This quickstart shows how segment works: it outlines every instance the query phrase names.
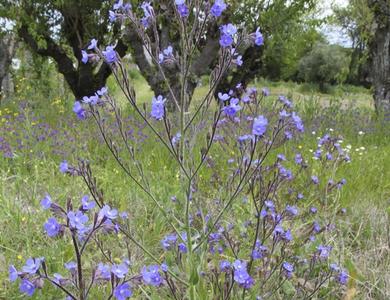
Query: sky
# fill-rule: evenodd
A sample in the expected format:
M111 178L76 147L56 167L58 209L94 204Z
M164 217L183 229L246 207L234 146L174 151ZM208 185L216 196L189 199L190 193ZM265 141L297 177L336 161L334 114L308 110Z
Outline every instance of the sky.
M330 44L337 44L341 45L345 47L351 47L351 41L349 38L342 30L339 26L330 25L326 25L321 28L321 30L325 35ZM322 10L322 16L326 17L332 14L332 5L336 5L342 7L348 6L349 0L335 0L331 1L321 0L320 3Z

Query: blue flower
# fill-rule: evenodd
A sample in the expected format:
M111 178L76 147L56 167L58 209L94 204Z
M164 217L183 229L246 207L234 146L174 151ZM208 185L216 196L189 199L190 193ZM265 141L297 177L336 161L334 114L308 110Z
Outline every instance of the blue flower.
M85 224L88 220L88 216L83 214L81 211L77 211L76 213L72 211L69 211L67 215L69 220L69 223L72 228L77 228L75 229L81 230L85 229L85 227L84 222Z
M82 204L82 209L87 211L88 210L93 209L95 206L96 205L94 201L88 202L89 201L89 197L90 196L86 195L84 196L83 196L81 200Z
M294 121L297 130L301 132L305 131L304 130L304 126L302 121L300 117L294 112L292 114L293 123Z
M19 288L20 292L21 292L31 297L34 293L35 289L35 287L33 283L26 279L23 279L21 283L20 284Z
M36 274L36 273L39 269L41 265L42 259L38 258L29 258L28 260L27 258L26 264L22 267L22 271L25 273L32 274Z
M165 108L164 108L166 100L162 95L158 95L156 99L156 97L153 97L152 102L151 116L157 120L162 120L165 114Z
M311 175L311 179L313 183L317 185L318 183L319 185L319 180L317 176L313 175L312 177Z
M77 266L76 262L72 261L68 262L64 264L65 268L71 272L75 272L77 268Z
M229 35L223 34L220 39L219 44L220 42L221 47L225 48L231 46L233 43L233 38Z
M128 268L126 264L124 263L123 263L119 265L113 265L111 270L114 275L118 278L124 278L128 272Z
M54 217L50 217L47 222L44 224L44 228L47 233L49 237L53 237L57 236L61 229L61 226Z
M155 286L159 286L162 284L163 280L159 272L159 266L157 265L152 265L147 267L145 266L143 267L141 272L143 280L145 284Z
M294 266L291 264L287 262L283 262L282 266L282 270L286 277L289 278L291 277L293 272L294 272Z
M252 134L256 136L263 136L266 131L268 125L268 121L265 117L261 115L254 119L254 121L252 130Z
M231 46L233 43L233 37L236 33L237 32L237 28L233 25L229 23L230 24L222 25L220 29L222 33L220 39L219 44L220 42L221 47L225 48Z
M229 105L224 107L223 110L225 114L232 117L233 116L240 110L241 110L241 106L237 103L239 103L239 99L237 98L231 98L230 103Z
M160 243L164 250L171 250L175 245L177 241L177 237L176 234L171 234L167 235L162 239Z
M104 205L101 209L99 213L100 217L102 218L104 215L107 218L112 220L117 218L118 214L118 211L115 209L110 209L112 208L108 205Z
M256 30L254 39L255 45L260 46L264 44L264 39L262 33L261 33L259 28L256 29L258 30Z
M227 6L224 2L224 0L216 0L212 6L210 10L211 14L215 17L220 17L225 9L227 8Z
M233 37L237 32L237 29L233 24L229 23L230 24L222 25L220 29L221 30L223 34Z
M132 291L129 284L128 283L124 283L122 284L117 286L114 290L114 297L118 300L125 300L131 297L132 295Z
M320 259L327 259L329 256L332 249L332 247L331 246L327 246L319 245L317 248L317 252Z
M69 170L68 162L65 160L61 162L59 168L60 172L63 173L67 173Z
M228 272L231 268L231 264L230 262L226 260L222 260L220 263L219 267L220 267L221 272Z
M49 194L46 194L44 198L42 199L40 203L44 210L45 209L49 209L51 206L52 202L51 198ZM61 170L61 167L60 168Z
M12 282L16 281L18 277L18 272L16 268L15 269L14 265L10 265L9 268L9 280Z
M100 278L107 280L111 279L111 273L110 266L108 265L102 264L104 263L99 263L97 268L96 275L99 279Z
M102 51L103 54L105 59L108 63L115 63L118 59L116 52L114 49L114 46L107 46L105 51Z
M88 63L88 55L86 51L82 50L81 53L82 53L82 57L81 61L85 64Z
M344 285L346 285L348 283L348 279L349 275L347 271L343 270L341 271L340 271L336 277L336 281L341 284Z
M287 214L288 214L292 216L296 216L298 213L298 208L295 206L293 206L287 205L285 210Z
M92 50L97 48L97 43L99 42L95 39L92 39L88 47L89 50Z
M82 120L85 119L86 115L86 113L84 109L79 101L75 101L74 104L73 108L73 112L76 113L77 117Z
M189 16L189 10L186 4L180 4L182 5L177 5L177 9L180 15L180 16L184 18Z

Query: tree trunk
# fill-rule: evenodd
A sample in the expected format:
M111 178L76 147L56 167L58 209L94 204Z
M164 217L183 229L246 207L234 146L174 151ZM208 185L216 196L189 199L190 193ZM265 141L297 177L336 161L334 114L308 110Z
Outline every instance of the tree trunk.
M16 41L13 36L5 36L0 39L0 100L1 100L3 96L3 92L2 88L3 84L3 81L7 76L9 72L9 68L12 62L12 59L14 55L16 47Z
M390 3L386 0L374 1L376 0L370 0L369 4L374 13L375 33L370 45L371 73L371 78L374 88L374 99L376 111L379 113L390 114Z

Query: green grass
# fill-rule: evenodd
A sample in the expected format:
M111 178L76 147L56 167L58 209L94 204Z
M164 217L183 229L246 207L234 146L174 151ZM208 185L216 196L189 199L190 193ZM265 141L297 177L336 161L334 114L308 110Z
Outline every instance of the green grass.
M339 234L341 241L336 248L336 254L346 262L353 277L347 291L357 299L390 299L390 281L388 270L390 262L389 222L388 211L390 195L390 127L373 118L371 97L368 91L349 87L338 87L332 95L325 95L293 83L273 83L259 80L257 87L269 86L272 96L283 94L291 96L303 113L308 128L302 139L284 151L291 154L297 149L307 154L316 147L317 137L329 132L338 135L344 147L350 144L351 163L339 169L337 174L338 178L346 178L348 183L339 195L340 205L348 209ZM32 154L42 152L47 154L40 158L34 154L30 159L27 152L22 152L14 159L0 158L0 225L2 229L0 237L0 299L22 299L15 285L10 285L5 276L10 263L21 264L30 256L44 256L50 258L50 267L57 272L64 272L63 263L72 258L72 250L65 240L53 242L45 237L42 226L49 214L42 211L39 205L40 200L47 192L64 204L68 196L78 201L86 191L81 180L62 175L58 172L59 157L50 154L52 146L42 141L31 149ZM156 245L168 226L158 210L132 182L128 180L104 147L97 143L94 137L97 133L93 126L81 124L69 130L75 137L74 146L87 140L87 149L74 151L72 155L74 163L80 157L90 160L98 181L105 192L106 198L120 209L129 211L138 238L146 245ZM165 152L158 149L155 141L147 141L139 158L146 162L150 182L158 182L156 192L165 206L173 205L170 199L181 188L174 163ZM52 98L50 106L38 102L34 108L39 120L44 119L49 123L60 128L67 125L58 121L58 115L70 113L72 104ZM146 83L135 74L129 74L138 83L134 86L142 104L148 102L152 94ZM58 291L50 287L50 292L44 296L39 293L32 299L58 299ZM195 98L200 98L206 87L200 87L195 93ZM9 110L16 111L17 103L7 103ZM19 126L28 129L32 122L27 121ZM320 123L314 134L310 124ZM115 250L113 256L121 259L121 251ZM111 81L109 86L117 96L121 92L114 89ZM134 257L141 257L142 253L134 249ZM79 137L79 132L90 133ZM322 114L327 117L316 119ZM6 112L3 106L0 111Z

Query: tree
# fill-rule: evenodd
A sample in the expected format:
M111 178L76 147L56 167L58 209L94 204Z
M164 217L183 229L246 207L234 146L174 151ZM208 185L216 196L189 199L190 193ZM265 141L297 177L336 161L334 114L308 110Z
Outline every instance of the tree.
M108 19L111 1L91 0L82 1L74 0L36 0L8 0L0 6L0 11L5 16L16 20L19 35L37 54L53 58L57 63L59 72L63 74L76 98L92 94L103 85L111 72L106 64L81 64L81 50L86 48L92 38L99 39L100 45L117 44L115 49L122 58L127 53L131 53L142 74L148 82L155 94L173 95L179 99L181 88L177 64L162 65L167 76L163 76L158 67L150 61L150 55L146 54L140 38L132 24L126 24L126 33L121 37L119 33L120 22L109 23ZM243 1L233 0L228 3L231 7L230 12L225 11L222 17L209 22L204 26L201 39L197 46L189 66L188 75L191 79L186 87L186 95L191 99L194 90L203 75L208 73L216 64L219 58L219 47L220 26L228 20L247 29L248 33L254 32L257 27L261 28L266 40L272 40L279 30L288 31L286 23L300 20L307 12L314 8L317 0L293 0L287 2L283 0L247 0ZM157 34L151 42L155 51L161 51L171 44L178 53L182 51L178 34L182 25L173 17L176 12L174 0L159 0L151 3L157 16L156 22ZM239 50L243 57L244 65L233 72L231 76L222 78L216 90L226 90L240 82L245 86L261 72L264 47L253 47L248 44L241 46ZM132 1L133 11L139 15L143 14L140 8L141 1ZM172 93L168 92L165 80L172 84ZM187 22L194 22L192 15ZM206 6L211 4L205 2Z
M6 77L9 72L9 71L16 48L16 42L17 44L15 37L10 34L2 34L4 35L0 35L0 100L1 100L3 96L2 85L3 81Z
M108 44L110 40L118 38L116 50L120 56L125 55L127 48L120 40L117 26L109 26L108 17L108 11L111 1L105 0L88 0L84 1L72 0L5 0L0 3L0 16L16 22L15 30L21 39L30 47L32 51L39 55L52 58L57 64L58 71L62 74L76 98L80 99L83 95L91 95L98 89L102 87L111 73L109 66L105 63L94 65L81 63L81 50L88 46L91 39L96 38L102 44Z
M333 22L341 27L347 34L352 42L351 47L352 48L351 59L349 68L350 70L347 78L347 82L353 84L359 84L367 86L370 84L368 80L369 74L368 66L367 62L368 58L368 46L372 36L373 28L373 14L368 5L367 0L350 0L348 6L344 7L333 7L334 14L333 18Z
M386 0L369 0L368 4L374 16L374 33L369 45L372 84L374 88L374 97L375 107L378 112L390 113L390 3Z
M202 75L208 74L219 60L219 47L220 26L229 20L233 23L244 27L248 33L254 32L259 26L266 40L264 47L257 47L249 45L243 45L238 50L243 58L243 66L234 70L230 75L222 78L215 91L226 91L240 83L245 87L257 76L262 74L264 62L263 55L270 45L274 45L273 40L280 40L279 36L287 34L289 28L288 24L299 21L316 6L317 0L308 1L296 0L287 2L283 0L268 1L262 0L252 0L238 1L229 1L230 9L224 13L221 19L215 19L206 25L203 33L203 37L198 45L189 69L190 82L186 89L187 94L190 99ZM164 70L167 74L166 79L162 76L157 67L150 61L142 46L142 40L138 38L134 27L129 26L126 33L128 44L133 57L141 72L148 82L155 94L170 95L164 82L167 79L173 88L173 93L178 98L181 89L177 66L171 64L163 66ZM159 39L156 48L165 49L168 45L172 45L174 49L180 53L182 52L178 33L180 29L178 22L172 22L175 11L174 6L174 1L155 1L154 8L158 16L157 27ZM272 51L268 51L269 55L272 55Z
M301 78L307 82L318 83L320 87L320 90L324 91L326 84L342 83L347 78L349 61L345 50L341 46L324 44L321 43L316 45L312 51L306 56L301 59L299 67L299 74Z

